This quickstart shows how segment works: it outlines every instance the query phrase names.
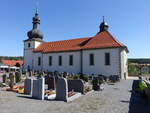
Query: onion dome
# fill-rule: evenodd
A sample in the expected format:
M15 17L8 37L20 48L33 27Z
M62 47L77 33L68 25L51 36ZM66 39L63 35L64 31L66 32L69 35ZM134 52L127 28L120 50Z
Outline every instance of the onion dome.
M28 35L29 39L37 38L42 39L43 39L43 33L38 29L31 29L33 30L29 31L27 35Z
M108 25L105 21L104 19L104 15L103 17L103 21L100 25L100 32L107 31L109 26Z
M33 20L32 24L33 22L33 29L28 32L27 34L30 40L31 39L38 39L42 40L43 38L43 34L39 29L40 20L38 12L36 11L35 15L32 20Z

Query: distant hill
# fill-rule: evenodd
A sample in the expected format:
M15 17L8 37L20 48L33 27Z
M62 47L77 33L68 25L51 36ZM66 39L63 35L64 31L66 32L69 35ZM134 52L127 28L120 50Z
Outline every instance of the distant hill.
M132 58L134 59L130 58L129 57L128 62L141 64L150 64L150 59L146 58L134 58L136 59Z
M23 60L23 57L21 56L13 56L15 57L9 56L0 56L0 63L2 59L9 60Z

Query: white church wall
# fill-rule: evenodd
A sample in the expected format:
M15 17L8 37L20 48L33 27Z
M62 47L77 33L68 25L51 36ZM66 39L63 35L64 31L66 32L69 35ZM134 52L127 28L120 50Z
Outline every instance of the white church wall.
M33 42L29 41L26 41L24 44L24 67L23 65L24 70L27 70L29 67L31 69L33 66L33 58L32 60L33 56L33 51L32 53L33 47ZM30 46L29 48L29 44L30 42Z
M67 52L53 53L43 54L43 65L44 63L43 68L43 70L48 71L46 70L50 71L54 71L65 72L75 73L79 73L81 68L80 65L80 52L78 51L74 51L76 52ZM72 55L73 55L73 64L71 67L69 64L69 56ZM62 56L62 66L59 66L58 62L59 63L58 57L61 56ZM52 56L52 64L50 67L49 64L49 56Z
M45 54L41 53L34 53L32 52L33 48L31 47L39 47L37 46L41 43L39 42L35 42L31 41L31 46L29 49L28 44L30 42L26 42L24 46L25 46L24 57L24 69L28 69L28 66L30 66L30 69L38 70L51 71L69 72L74 73L80 73L81 71L81 51L68 52L50 53ZM124 78L124 74L125 72L127 76L128 75L127 64L127 54L125 50L121 50L121 53L119 48L111 48L109 49L103 49L87 50L83 50L83 62L82 66L83 66L82 72L85 74L102 74L107 76L114 75L120 75L121 72L121 78ZM110 65L105 65L105 53L110 53ZM90 54L94 54L94 64L92 67L89 63L90 60L89 57ZM72 55L73 55L73 64L71 67L69 64L69 56ZM58 57L61 56L62 56L62 66L59 66L58 61L59 63ZM52 56L52 64L50 67L49 64L49 56ZM38 57L42 58L41 59L41 65L38 65Z
M36 59L33 57L37 55L34 53L33 54L33 49L39 46L41 42L37 41L26 41L24 44L24 70L25 70L29 69L27 68L34 69L34 66L37 66L33 63L35 63L34 59ZM29 45L30 43L30 47Z
M41 53L34 53L33 60L33 65L34 63L33 69L37 71L41 71L43 68L43 54ZM41 65L38 65L38 60L39 56L41 59Z
M83 53L83 73L88 74L102 74L107 76L114 75L119 75L120 73L119 61L119 57L118 52L119 54L119 49L117 48L113 48L115 49L102 49L88 50L84 50ZM109 66L105 65L105 53L110 53L110 64ZM90 59L89 61L89 56L90 54L94 54L94 64L92 67L89 63Z
M24 49L31 49L28 47L28 43L32 43L30 41L26 41L24 44ZM32 46L32 48L33 48L33 47Z
M41 43L42 42L35 41L34 46L34 48L37 48Z
M24 53L24 69L27 70L29 65L30 69L32 66L32 57L33 53L32 55L32 49L27 49L29 50L25 50Z
M42 43L38 41L26 41L24 44L24 48L27 49L31 49L36 48ZM28 45L30 42L30 47L28 47Z

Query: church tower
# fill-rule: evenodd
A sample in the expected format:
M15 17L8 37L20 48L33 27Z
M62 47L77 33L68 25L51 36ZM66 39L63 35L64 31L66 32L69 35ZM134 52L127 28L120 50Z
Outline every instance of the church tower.
M39 28L40 22L39 14L37 10L36 11L35 16L34 16L32 20L33 20L33 26L32 30L31 30L27 33L28 39L26 40L24 40L24 70L30 70L34 69L34 57L33 50L38 47L42 42L43 44L43 34L40 30Z

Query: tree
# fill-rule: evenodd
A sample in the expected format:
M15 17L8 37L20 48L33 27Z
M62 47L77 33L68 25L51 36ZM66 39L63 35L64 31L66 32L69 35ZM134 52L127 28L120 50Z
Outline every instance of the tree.
M128 63L128 71L129 75L138 75L140 73L140 69L136 67L136 65L132 63Z

